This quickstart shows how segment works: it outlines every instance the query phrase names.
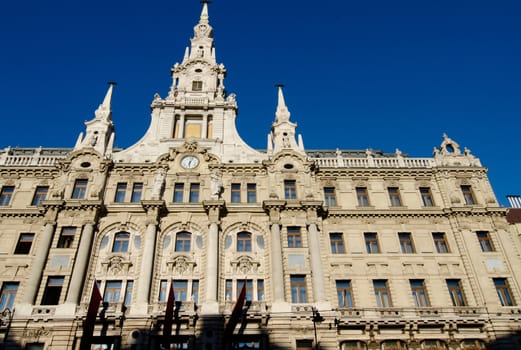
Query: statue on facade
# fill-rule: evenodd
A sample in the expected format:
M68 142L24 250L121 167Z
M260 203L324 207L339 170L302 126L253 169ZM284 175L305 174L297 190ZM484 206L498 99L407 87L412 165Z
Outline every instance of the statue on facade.
M221 199L221 196L224 189L224 187L222 183L221 177L217 171L213 171L211 175L211 198L215 200L220 199Z
M156 173L154 178L152 192L152 199L156 200L160 200L162 192L164 187L165 177L165 170L161 167Z

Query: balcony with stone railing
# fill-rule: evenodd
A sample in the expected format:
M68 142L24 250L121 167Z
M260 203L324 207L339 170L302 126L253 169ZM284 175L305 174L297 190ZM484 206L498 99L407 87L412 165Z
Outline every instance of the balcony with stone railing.
M432 158L409 158L398 155L395 157L373 157L370 153L365 157L352 157L341 155L334 157L314 157L312 153L310 159L316 163L319 167L326 168L432 168L436 166L435 160Z
M0 151L0 166L17 166L21 167L30 166L51 166L55 165L57 161L65 158L72 150L67 148L14 148L8 147Z

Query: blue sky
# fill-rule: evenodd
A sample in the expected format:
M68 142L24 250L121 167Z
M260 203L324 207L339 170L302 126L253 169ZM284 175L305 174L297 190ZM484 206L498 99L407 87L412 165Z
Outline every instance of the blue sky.
M505 194L521 194L521 136L521 0L482 1L446 0L289 1L271 0L260 1L216 0L210 6L210 22L214 28L218 61L225 64L229 74L225 82L228 92L236 92L239 106L238 128L243 139L253 147L264 149L276 106L276 83L284 83L286 102L307 148L378 149L391 153L397 148L413 157L431 156L433 147L440 145L444 131L463 147L468 147L489 169L489 176L499 201L506 206ZM72 147L85 121L90 119L105 94L107 81L118 81L112 105L117 147L128 147L144 134L150 121L149 107L155 92L165 97L170 85L170 67L181 59L199 16L201 5L195 0L104 1L94 0L3 2L0 6L0 99L3 129L0 147L17 146Z

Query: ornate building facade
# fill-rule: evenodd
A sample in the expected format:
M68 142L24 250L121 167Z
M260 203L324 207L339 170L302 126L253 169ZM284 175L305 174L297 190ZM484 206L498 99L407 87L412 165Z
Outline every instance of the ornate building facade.
M343 150L306 150L279 87L277 108L265 151L254 150L241 139L236 129L237 105L234 95L224 90L225 66L216 62L213 34L206 1L182 62L173 65L171 89L164 98L156 94L152 102L150 127L136 144L123 150L115 149L111 105L113 84L73 149L36 148L7 148L0 152L0 310L2 314L0 333L5 349L79 349L95 283L104 298L89 342L92 349L280 349L519 349L521 325L521 263L519 242L510 232L505 209L499 206L480 160L446 135L431 158L413 158L401 153ZM170 287L175 297L172 335L164 339L165 316ZM234 305L244 288L246 301L232 335L225 337L225 328L232 322Z

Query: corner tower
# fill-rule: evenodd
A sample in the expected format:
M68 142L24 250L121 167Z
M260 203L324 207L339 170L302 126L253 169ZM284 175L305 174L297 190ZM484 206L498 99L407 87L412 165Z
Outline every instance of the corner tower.
M235 94L227 94L224 83L226 72L225 65L217 63L214 44L213 29L209 23L208 2L204 2L198 23L194 27L194 35L190 41L190 46L186 48L182 62L175 64L171 70L172 82L168 95L164 98L156 93L151 106L151 122L148 131L137 143L125 150L114 155L115 161L136 162L153 162L162 154L167 153L170 148L180 147L189 139L195 141L202 147L221 158L223 162L249 163L265 159L266 155L251 148L239 137L235 124L238 109Z

